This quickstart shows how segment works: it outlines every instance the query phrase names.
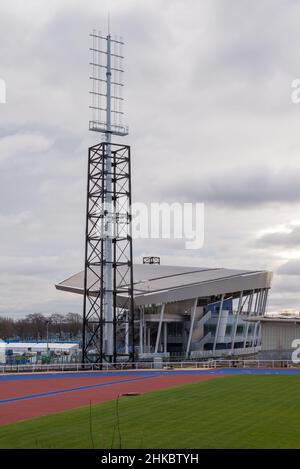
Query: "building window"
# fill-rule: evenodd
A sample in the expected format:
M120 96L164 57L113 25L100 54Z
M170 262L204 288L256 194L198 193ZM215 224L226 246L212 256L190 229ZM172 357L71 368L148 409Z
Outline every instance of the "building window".
M204 335L208 334L210 332L213 334L215 334L216 330L216 325L209 324L205 324L204 327Z
M183 332L183 324L179 322L176 322L172 323L168 323L168 336L173 337L181 337Z

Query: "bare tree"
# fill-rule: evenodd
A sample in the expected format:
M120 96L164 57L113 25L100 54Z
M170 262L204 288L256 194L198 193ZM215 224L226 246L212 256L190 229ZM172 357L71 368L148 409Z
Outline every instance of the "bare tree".
M46 316L40 313L29 314L24 318L15 320L12 318L0 318L0 338L5 339L11 338L23 340L45 340L47 336L47 321L48 323L49 337L52 341L58 338L63 340L80 338L82 330L82 320L81 315L71 312L65 315L58 313L54 313L49 316Z
M9 318L0 318L0 337L6 340L10 338L13 338L15 334L15 325L13 319Z

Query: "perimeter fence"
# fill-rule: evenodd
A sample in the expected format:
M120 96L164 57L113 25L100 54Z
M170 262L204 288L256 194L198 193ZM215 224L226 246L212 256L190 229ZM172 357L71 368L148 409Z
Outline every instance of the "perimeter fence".
M290 360L258 360L248 359L240 360L226 360L186 361L164 361L160 363L153 361L126 362L110 363L76 363L54 364L32 364L18 365L14 364L0 365L0 373L16 373L55 372L94 371L139 370L166 370L203 369L230 368L265 368L269 369L280 368L300 368L300 364L297 365Z

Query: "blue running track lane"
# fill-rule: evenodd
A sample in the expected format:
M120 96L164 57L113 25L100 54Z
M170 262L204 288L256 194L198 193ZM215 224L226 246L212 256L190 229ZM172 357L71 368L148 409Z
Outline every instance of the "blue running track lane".
M194 370L189 370L185 369L179 370L172 370L152 371L144 370L134 371L136 370L128 371L113 371L105 372L101 371L91 372L70 372L66 373L62 372L53 373L11 374L4 374L0 375L0 381L33 380L60 379L84 377L122 377L126 376L131 377L135 376L141 378L150 377L172 375L216 375L220 374L224 375L258 375L262 374L281 375L300 375L300 369L296 369L290 368L291 369L249 368L218 368L220 369Z

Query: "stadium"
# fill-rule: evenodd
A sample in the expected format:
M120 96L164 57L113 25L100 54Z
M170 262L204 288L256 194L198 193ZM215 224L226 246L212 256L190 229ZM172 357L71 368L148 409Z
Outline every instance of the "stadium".
M279 71L278 64L260 56L262 38L270 29L261 24L261 10L233 7L234 27L229 20L227 7L215 11L215 6L199 10L199 17L183 2L163 2L159 2L153 12L132 2L132 11L117 1L115 21L123 20L132 41L138 45L132 56L137 57L130 73L138 134L134 141L136 173L132 178L131 146L124 142L130 131L123 117L123 52L124 40L110 33L110 14L106 33L94 29L90 34L90 48L88 140L81 132L83 108L80 103L82 76L77 67L83 52L77 41L89 21L98 21L98 1L77 10L64 6L38 18L36 29L32 27L32 6L22 15L15 40L10 41L4 64L30 64L35 81L26 75L24 83L34 83L32 99L20 103L27 86L16 86L15 112L21 116L22 128L4 123L3 161L11 163L14 187L25 181L26 191L21 192L22 207L5 208L0 216L6 238L14 226L18 233L1 259L6 267L8 252L15 271L10 285L5 276L1 277L4 294L13 313L43 309L47 312L67 309L68 322L56 317L57 343L49 334L51 316L41 317L34 325L34 343L28 333L2 333L0 340L0 449L104 449L110 455L110 450L149 449L258 449L300 448L300 361L292 360L293 341L297 339L300 319L265 318L275 265L281 254L280 236L295 227L284 211L288 229L274 232L264 223L256 230L252 227L263 219L262 204L273 207L269 221L275 222L281 196L285 203L299 201L282 183L279 165L264 166L264 159L275 153L272 147L276 127L268 129L279 103L268 101L261 110L258 105L263 99L263 77L268 91L274 89L268 68ZM155 254L163 257L162 243L142 242L133 257L133 211L132 180L139 183L140 197L183 205L186 198L193 205L210 203L209 245L205 253L186 254L176 243L179 237L168 235L168 263L195 263L220 266L214 267L160 264L160 257L146 257L141 264L136 260L155 246ZM72 302L60 302L55 290L83 300L77 311L70 312ZM25 164L33 173L19 174L14 145L18 154L29 154ZM82 199L86 199L85 220L79 216L80 234L77 239L73 229ZM82 148L86 143L87 180L80 187ZM183 223L196 221L191 214L176 221L176 230L190 239ZM251 44L244 44L239 35L254 29L256 34ZM28 238L20 257L20 222ZM278 154L297 147L283 138ZM50 158L46 165L38 166L35 157L43 152ZM84 256L77 265L80 237L84 237ZM45 215L60 214L42 231ZM52 104L48 108L40 98L44 90ZM248 81L255 82L255 99L251 96ZM295 293L292 282L280 292ZM253 101L259 124L255 134ZM41 108L36 120L31 117L28 102L35 113ZM255 259L248 260L255 251L260 270L255 270ZM271 245L277 249L274 261L268 250ZM30 51L30 60L24 60L23 47ZM274 236L253 241L263 232ZM28 20L28 37L20 27ZM150 71L147 86L138 87ZM16 293L22 279L23 296ZM29 211L29 192L35 192ZM275 39L268 37L267 52ZM264 116L268 116L268 126L261 125ZM243 237L243 241L236 250L235 241ZM6 172L3 181L12 186ZM86 452L82 464L90 463ZM260 217L253 217L255 204ZM161 37L152 26L161 27ZM260 15L252 21L252 10ZM257 167L251 164L258 153ZM222 16L227 27L222 31ZM258 56L259 68L253 69ZM171 215L163 220L171 224ZM101 452L95 452L99 464ZM207 453L211 465L213 453ZM239 76L239 68L247 73Z
M249 271L219 268L205 268L170 266L165 266L158 264L135 264L133 270L135 317L135 348L138 359L153 358L159 356L167 358L174 356L192 358L253 355L260 350L261 340L261 332L257 317L264 315L272 276L271 272L263 271ZM81 272L56 285L56 289L83 295L84 291L84 272ZM91 275L88 279L88 284L92 285L95 298L99 293L99 285L96 277ZM123 344L119 342L117 347L125 352L130 343L128 330ZM257 321L251 321L251 316L255 316ZM119 302L124 298L118 297Z
M256 271L135 264L134 269L134 300L135 306L134 325L135 363L124 360L131 342L126 322L121 325L127 330L118 336L118 346L122 352L118 363L88 361L81 364L2 367L0 378L0 448L74 449L189 448L299 448L298 423L300 416L299 406L295 405L300 388L300 369L289 360L260 361L255 357L261 346L260 318L264 316L272 275L269 271ZM84 273L80 272L56 285L58 290L83 295ZM95 299L100 294L96 279L90 276L88 283L93 289ZM120 295L119 304L127 301Z

